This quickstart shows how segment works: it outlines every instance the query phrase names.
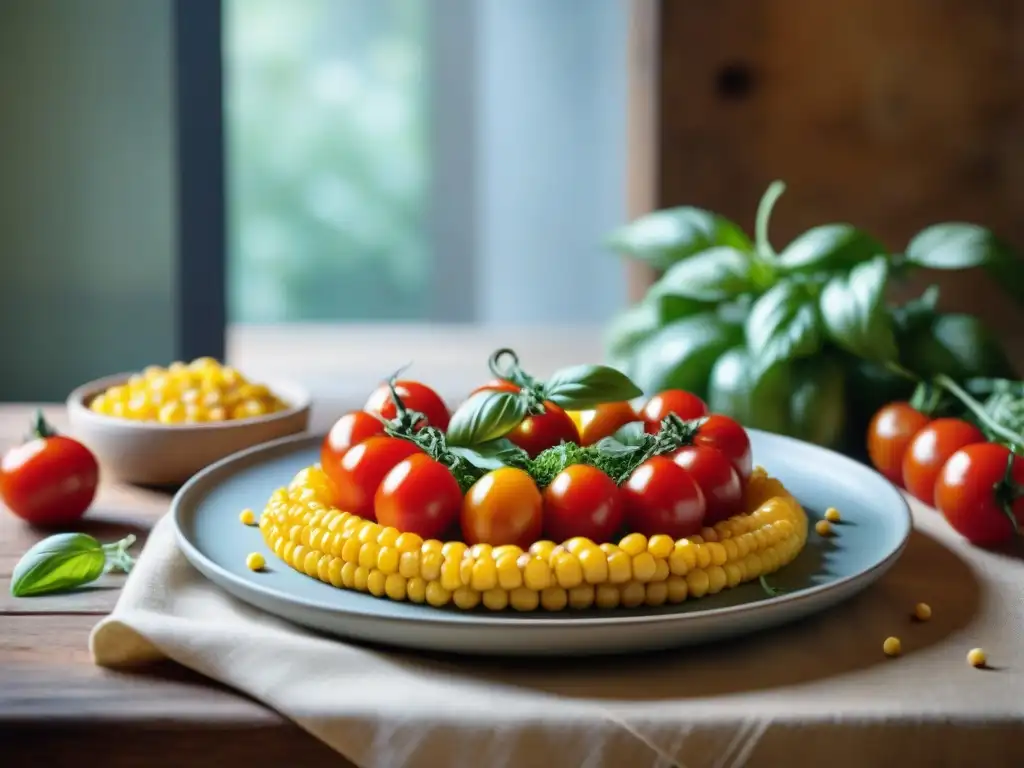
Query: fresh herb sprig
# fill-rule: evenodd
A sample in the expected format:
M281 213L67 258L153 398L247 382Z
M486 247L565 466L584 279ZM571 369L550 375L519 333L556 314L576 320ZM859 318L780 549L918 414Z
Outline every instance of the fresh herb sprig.
M26 552L15 567L11 580L10 591L13 597L27 597L70 590L93 582L105 573L115 570L129 573L135 562L128 551L137 538L131 534L115 543L103 544L93 537L83 533L61 533L49 537L37 543Z

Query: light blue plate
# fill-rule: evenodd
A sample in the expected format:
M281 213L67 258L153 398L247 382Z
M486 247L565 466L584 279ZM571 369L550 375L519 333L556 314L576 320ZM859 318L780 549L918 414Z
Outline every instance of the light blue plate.
M624 652L689 644L765 629L815 613L845 600L874 582L895 562L905 546L911 531L910 511L899 491L875 471L839 454L786 437L750 430L755 461L781 480L808 510L812 525L829 505L839 508L843 517L835 537L823 538L811 531L806 548L794 562L770 577L771 584L785 593L769 598L757 582L673 607L533 613L444 610L338 589L292 570L268 551L257 528L240 525L237 515L246 507L260 511L274 490L288 483L299 470L319 460L320 436L290 437L233 455L196 475L177 494L171 507L181 551L199 571L237 598L290 621L342 637L420 649L470 653L530 655L571 655ZM245 567L246 555L255 551L264 552L269 567L254 574Z

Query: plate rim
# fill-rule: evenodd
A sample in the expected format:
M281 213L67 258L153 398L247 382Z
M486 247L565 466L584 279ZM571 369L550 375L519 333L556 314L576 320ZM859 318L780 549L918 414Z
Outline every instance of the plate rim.
M442 629L464 626L502 630L573 629L655 625L673 622L723 620L769 608L780 611L806 601L812 601L829 592L842 591L861 581L875 582L871 575L883 575L905 551L913 530L913 520L909 503L900 491L886 478L871 467L835 451L787 436L746 427L747 432L800 447L823 451L874 475L889 487L899 502L900 518L904 524L899 543L886 555L870 567L826 583L805 588L794 593L771 596L762 601L697 611L675 612L641 616L571 616L537 619L518 612L513 619L501 616L502 612L460 615L463 619L453 620L445 615L417 617L396 616L334 605L261 585L233 573L201 552L185 534L181 517L192 496L202 496L217 484L217 476L237 465L236 472L250 466L263 454L276 454L316 445L323 441L324 435L308 432L276 439L241 450L211 464L191 477L173 496L169 510L177 545L188 560L205 578L214 581L206 572L208 568L233 586L232 593L243 600L245 592L254 592L269 600L287 603L321 613L349 616L394 624L426 623ZM384 599L365 595L370 600Z

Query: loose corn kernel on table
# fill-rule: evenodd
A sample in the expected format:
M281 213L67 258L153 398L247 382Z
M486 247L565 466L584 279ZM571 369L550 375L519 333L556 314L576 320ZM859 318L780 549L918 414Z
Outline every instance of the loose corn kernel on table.
M348 763L325 743L285 716L169 662L132 672L114 672L94 666L86 644L91 628L114 607L124 576L107 576L96 589L24 601L9 597L10 571L22 552L40 537L0 509L0 734L5 765L63 764L86 754L100 754L109 766L223 766L242 759L261 766L398 764L395 750L411 741L417 746L403 757L407 766L446 764L443 755L483 766L489 748L525 761L529 756L578 755L613 732L629 735L629 741L604 751L605 765L652 765L660 753L663 764L760 766L828 764L834 768L868 765L1024 765L1024 704L1018 694L1024 684L1019 637L1024 630L1024 609L1019 598L1024 559L973 550L957 540L931 510L914 506L917 529L904 556L876 586L844 606L796 626L710 648L599 662L493 662L383 654L296 634L290 639L314 667L298 686L311 686L338 660L336 695L353 707L346 721ZM104 539L146 533L168 508L167 494L106 484L83 529ZM0 405L0 451L17 441L32 408ZM475 717L452 721L444 712L476 700ZM891 636L900 638L901 655L887 658L882 643ZM967 653L984 648L988 669L972 668ZM433 704L412 717L403 709L425 698ZM587 730L594 710L605 713L601 728ZM931 607L928 621L913 618L919 602ZM314 412L314 426L322 429L334 414ZM46 415L64 427L61 408L50 408ZM323 723L303 722L329 740ZM382 720L383 704L390 703L395 719ZM849 519L832 526L838 538ZM211 589L195 574L194 588ZM436 696L442 683L451 699ZM486 740L505 732L504 743ZM260 624L251 631L257 647ZM515 723L515 732L495 727Z

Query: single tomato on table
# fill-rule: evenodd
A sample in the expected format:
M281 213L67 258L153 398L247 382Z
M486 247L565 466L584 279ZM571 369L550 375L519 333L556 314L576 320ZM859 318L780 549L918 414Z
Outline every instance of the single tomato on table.
M467 492L463 500L461 514L461 527L463 538L467 544L487 543L493 546L516 545L525 550L540 537L542 530L542 516L543 502L541 493L528 473L518 468L504 467L492 471L480 478Z
M660 431L662 420L672 412L683 420L691 420L707 415L708 408L705 402L698 396L683 390L667 390L657 394L646 403L640 413L645 423L645 430L652 435Z
M941 418L931 422L918 431L908 444L902 463L902 478L905 489L922 502L933 506L935 484L943 465L957 450L971 444L985 442L985 436L976 426L960 419L950 418Z
M425 539L438 538L458 519L463 497L458 483L447 467L424 453L417 453L402 460L387 473L375 494L374 507L377 522L384 526L391 526L403 532L415 533Z
M750 441L748 433L737 421L727 416L719 414L712 414L706 418L700 426L694 439L694 444L712 447L722 452L735 466L743 484L747 482L752 472L753 465Z
M96 458L86 446L72 438L58 434L38 413L28 441L9 450L0 461L0 498L12 513L33 525L44 527L58 527L73 523L85 513L94 499L99 479L99 466Z
M579 443L579 433L575 424L569 416L561 407L550 401L544 401L544 413L528 415L518 425L505 435L507 439L527 452L532 459L544 450L564 442Z
M1007 473L1011 453L1005 446L993 443L977 443L961 448L952 454L942 467L934 487L934 503L953 529L973 544L985 547L998 545L1010 540L1024 523L1024 496L1019 495L1024 487L1024 460L1015 455Z
M703 494L706 504L705 525L709 526L738 514L742 511L743 499L743 484L736 468L727 456L717 449L706 445L692 445L678 449L671 456L674 462L684 468L691 475Z
M594 467L580 464L568 466L557 475L543 492L543 530L548 539L560 543L577 536L585 537L597 543L610 541L623 524L624 514L621 494L617 485L608 475Z
M400 462L414 454L421 453L421 449L410 441L388 436L374 436L350 448L337 463L322 467L334 485L335 507L368 520L374 520L374 502L377 491L386 475Z
M903 461L908 446L915 435L929 423L929 417L914 408L907 402L893 402L883 407L873 416L868 429L868 454L873 466L891 482L898 486L903 485Z
M341 416L335 423L325 437L321 447L321 466L325 467L329 464L337 463L350 448L362 442L370 437L384 435L384 426L380 419L365 411L352 411Z
M586 446L594 444L604 438L611 436L622 427L627 424L641 420L630 403L625 401L600 404L596 408L580 411L571 411L567 412L577 427L579 434L579 441L581 445Z
M698 533L703 526L706 512L706 504L702 491L688 471L684 469L667 456L654 456L636 468L621 488L625 509L626 523L631 530L646 535L665 534L677 539Z
M426 418L427 424L443 431L447 429L450 421L450 413L443 399L430 387L417 381L407 380L394 381L394 388L406 409L422 413ZM397 407L392 397L391 391L387 384L383 384L370 395L363 409L371 414L376 413L389 420L397 416Z

